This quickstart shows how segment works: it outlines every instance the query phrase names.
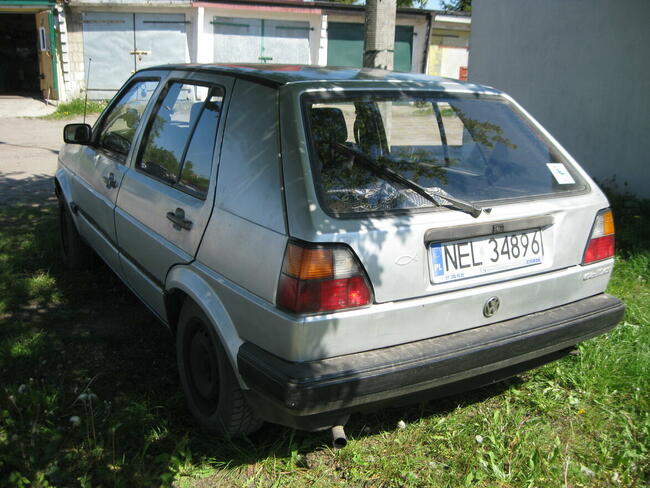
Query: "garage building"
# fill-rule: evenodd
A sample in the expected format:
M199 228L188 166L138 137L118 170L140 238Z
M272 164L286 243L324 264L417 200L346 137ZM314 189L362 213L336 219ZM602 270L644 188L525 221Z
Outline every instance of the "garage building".
M131 74L140 69L155 65L175 63L253 63L300 64L360 67L362 63L365 6L329 2L313 2L298 0L163 0L14 0L10 6L4 4L0 11L2 66L0 77L0 93L39 93L43 98L67 100L81 95L87 90L89 99L106 99L111 97ZM395 71L434 73L428 56L431 27L443 25L435 19L440 13L419 9L399 8L396 20ZM444 61L443 55L444 75L459 76L457 63ZM436 53L436 46L431 44L431 52ZM470 27L462 25L466 32Z
M20 0L0 3L0 95L16 95L37 96L49 99L58 99L57 42L54 29L55 17L54 13L55 1Z

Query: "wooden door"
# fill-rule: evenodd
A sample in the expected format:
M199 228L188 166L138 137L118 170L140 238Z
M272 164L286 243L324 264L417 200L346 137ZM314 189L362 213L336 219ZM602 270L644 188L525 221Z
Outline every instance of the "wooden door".
M53 60L54 46L51 45L50 16L50 11L44 11L36 14L35 16L38 40L38 57L40 81L40 89L43 97L47 99L58 99L58 94L54 84Z

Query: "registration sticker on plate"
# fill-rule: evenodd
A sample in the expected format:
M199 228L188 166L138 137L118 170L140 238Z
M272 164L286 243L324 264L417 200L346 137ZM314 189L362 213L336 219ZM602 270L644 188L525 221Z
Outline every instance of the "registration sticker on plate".
M434 243L430 245L431 272L433 283L439 283L474 277L523 267L537 265L543 263L544 249L540 228L522 231L505 233L462 240Z

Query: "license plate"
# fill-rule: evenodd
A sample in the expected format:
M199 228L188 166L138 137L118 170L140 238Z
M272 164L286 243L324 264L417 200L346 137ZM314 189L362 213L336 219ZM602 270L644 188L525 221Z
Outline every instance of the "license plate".
M430 257L432 265L431 275L433 283L441 283L484 275L529 266L537 265L543 262L544 250L541 229L528 230L454 241L430 244Z

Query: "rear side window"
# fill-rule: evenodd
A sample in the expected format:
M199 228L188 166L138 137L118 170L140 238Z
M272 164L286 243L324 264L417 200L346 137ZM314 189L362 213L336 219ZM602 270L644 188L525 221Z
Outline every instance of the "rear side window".
M221 111L222 95L213 93L204 105L203 111L193 135L183 163L179 182L179 186L190 192L201 193L207 193L214 149L216 132Z
M308 97L303 101L312 149L312 164L322 203L330 213L343 214L424 208L435 204L377 171L377 165L388 169L424 188L429 193L442 198L437 201L445 205L444 194L473 202L481 202L555 194L585 189L583 180L561 154L506 101L495 97L416 96L404 93L381 95L368 93L349 96L336 95L325 98Z
M177 83L171 83L161 101L154 116L150 122L143 144L144 148L136 164L137 168L150 176L199 198L205 198L208 190L217 130L223 98L223 88Z
M144 111L152 95L158 85L158 81L138 81L130 86L117 103L107 115L98 137L100 146L117 154L123 164L129 151Z

